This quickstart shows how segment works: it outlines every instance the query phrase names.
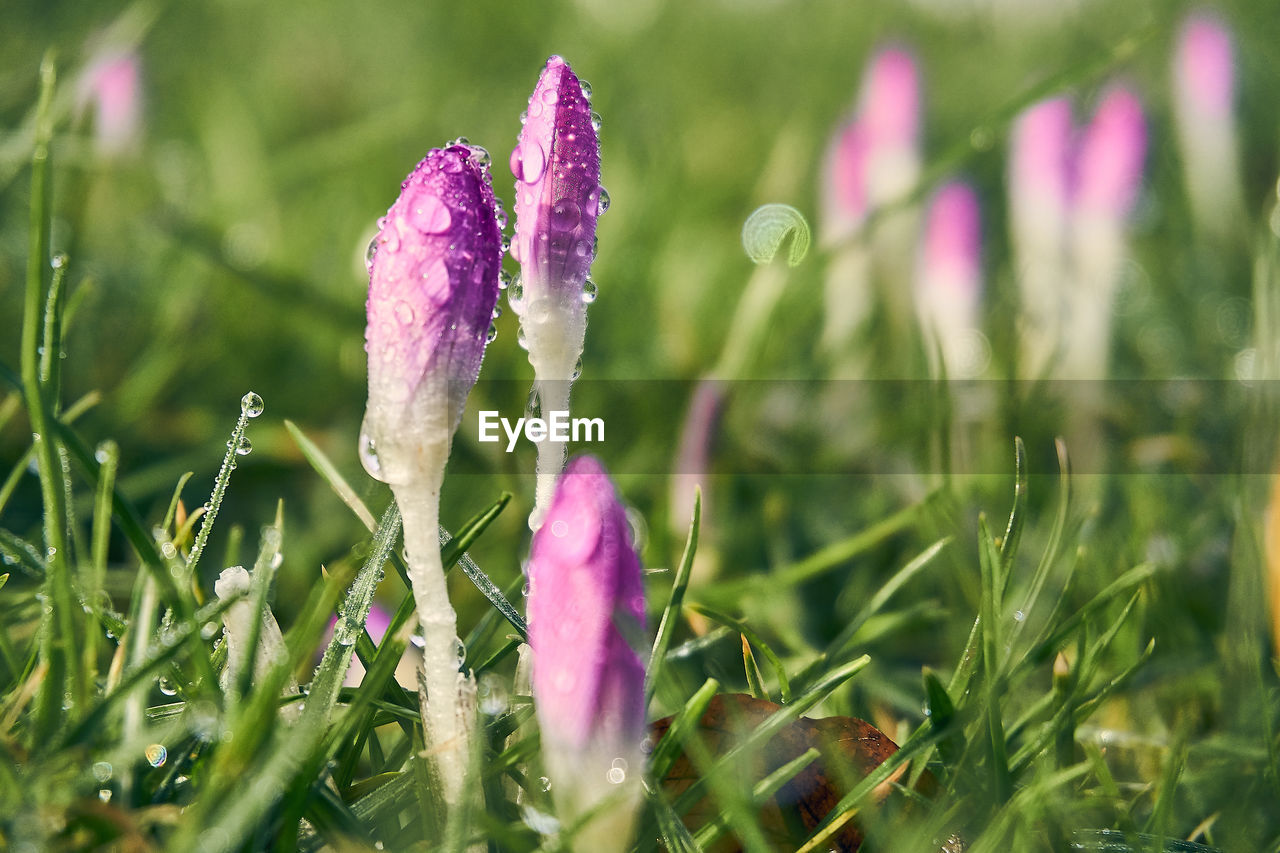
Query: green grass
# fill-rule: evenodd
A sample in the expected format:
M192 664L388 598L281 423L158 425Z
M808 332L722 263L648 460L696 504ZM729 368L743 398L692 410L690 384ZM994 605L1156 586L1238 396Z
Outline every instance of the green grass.
M466 660L482 685L481 807L443 824L423 759L417 695L394 678L413 628L391 495L361 471L355 445L364 406L363 250L404 175L429 148L461 134L492 151L497 193L513 205L505 163L541 62L558 51L593 85L608 191L576 413L603 416L616 440L594 447L647 527L650 718L675 716L668 738L654 745L636 849L699 850L725 832L765 850L757 806L815 757L806 755L766 778L743 778L736 761L799 715L868 718L903 747L870 777L841 779L839 808L799 849L821 851L849 819L864 829L867 850L934 850L951 833L977 851L1096 849L1168 849L1185 838L1228 852L1280 851L1280 696L1268 606L1264 528L1279 411L1265 383L1236 381L1237 355L1252 347L1267 380L1277 337L1276 187L1280 21L1263 2L1220 4L1238 39L1238 112L1247 217L1218 238L1196 231L1183 187L1168 89L1170 44L1186 5L1092 5L1050 27L1005 28L982 16L949 20L894 2L637 3L650 17L594 3L400 3L369 12L326 0L311 5L20 2L7 10L0 34L0 654L0 846L9 849L433 849L556 850L531 707L516 678L534 454L476 442L473 411L519 409L532 374L506 311L455 445L440 514ZM864 343L879 382L837 382L816 343L829 248L816 244L797 266L754 267L742 248L742 225L761 204L792 205L820 235L816 191L828 135L851 106L868 51L888 38L914 47L925 79L925 177L915 198L957 172L978 186L984 214L985 327L994 355L979 419L967 420L965 388L929 381L922 343L878 329ZM1011 382L1017 295L1003 196L1008 124L1021 107L1046 94L1072 93L1081 114L1113 76L1128 78L1145 99L1152 143L1117 317L1106 415L1096 437L1068 433L1072 388ZM144 64L145 124L136 151L101 159L76 108L76 84L97 40L137 48ZM219 571L254 563L249 605L279 618L288 652L264 677L221 687ZM717 373L731 384L696 520L675 516L667 477L694 381ZM752 693L784 704L735 755L701 755L688 735L716 692ZM655 780L683 749L695 758L720 819L690 830L679 819L697 795L669 796ZM905 780L932 774L937 792L876 807L873 789L908 763ZM372 603L394 614L381 643L363 630ZM250 388L266 401L261 417L236 420ZM365 668L358 686L342 685L351 659ZM291 675L305 696L281 700ZM738 310L749 284L761 303Z

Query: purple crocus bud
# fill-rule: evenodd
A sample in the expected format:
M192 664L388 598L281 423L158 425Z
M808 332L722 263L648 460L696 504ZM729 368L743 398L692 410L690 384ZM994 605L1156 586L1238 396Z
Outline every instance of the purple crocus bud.
M99 151L107 155L117 155L130 149L136 142L141 130L142 107L140 63L137 54L129 50L104 53L90 62L81 79L78 98L82 108L92 110L95 142Z
M361 439L361 459L370 474L390 484L402 515L408 573L423 635L422 667L420 676L424 729L445 802L453 807L465 794L474 716L475 682L460 669L456 615L449 601L441 559L438 521L439 495L452 437L459 423L466 397L477 378L499 289L498 277L502 253L496 206L489 179L487 151L457 142L431 151L402 184L401 194L381 221L370 269L367 340L369 375L368 401Z
M561 820L569 822L616 796L621 802L603 810L575 836L575 849L598 851L627 850L642 771L641 743L645 734L644 665L635 645L644 640L644 598L640 562L632 544L625 511L602 464L592 457L575 457L559 480L542 525L534 534L529 565L529 638L533 656L532 683L546 767Z
M981 226L978 199L972 187L961 180L945 183L934 195L928 209L917 277L917 312L931 364L941 353L949 378L971 378L982 371L989 355L989 348L980 330L981 272Z
M1179 97L1185 97L1190 107L1199 115L1207 119L1228 120L1232 112L1234 91L1233 52L1231 38L1224 24L1215 17L1203 12L1191 14L1183 25L1179 39L1175 64L1175 82Z
M1140 187L1146 148L1146 125L1141 104L1136 95L1123 86L1114 85L1105 93L1082 137L1076 168L1077 181L1075 199L1078 215L1123 220L1131 211Z
M498 277L502 253L494 196L479 148L458 144L430 151L403 183L401 194L380 222L370 269L366 338L368 358L369 393L361 456L370 475L394 485L416 476L420 464L444 452L461 419L466 397L478 376L499 291Z
M1238 226L1244 216L1233 111L1234 89L1233 49L1231 37L1224 23L1211 14L1199 12L1188 17L1181 30L1173 68L1175 120L1186 185L1196 223L1204 231L1214 236L1221 236Z
M587 274L595 254L596 219L608 206L608 195L600 184L599 119L591 110L588 92L562 57L550 57L529 100L522 130L509 164L516 179L516 222L511 254L521 265L520 282L513 285L508 300L521 321L520 341L536 374L531 407L545 412L568 411L570 384L577 376L585 337L587 305L597 293ZM565 444L546 441L539 443L537 505L530 525L535 527L565 462Z
M1067 98L1052 98L1029 107L1017 118L1012 132L1007 183L1010 213L1009 220L1015 258L1020 299L1020 347L1019 370L1024 378L1039 378L1048 368L1060 343L1066 283L1068 278L1066 244L1071 202L1070 175L1074 129L1071 104Z

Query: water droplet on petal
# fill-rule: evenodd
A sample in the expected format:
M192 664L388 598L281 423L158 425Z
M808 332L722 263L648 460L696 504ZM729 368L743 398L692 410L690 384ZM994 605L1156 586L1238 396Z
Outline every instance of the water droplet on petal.
M570 377L571 380L577 380L581 375L583 364L582 360L580 357L575 363L573 370Z
M543 92L542 97L543 102L549 105L552 105L558 102L559 98L557 89L549 88Z
M595 283L591 278L587 278L583 286L583 290L581 296L583 302L589 304L595 300L597 296L597 287Z
M371 270L378 248L379 240L376 235L367 246L365 254L365 265L367 270Z
M548 298L540 298L531 302L528 308L527 315L530 321L535 324L541 324L547 321L550 316L552 307Z
M499 272L499 290L506 290L509 286L511 284L512 278L511 274L504 270Z
M491 343L497 338L498 334L496 323L491 323L486 334L486 343Z
M602 120L600 115L593 111L590 114L590 120L593 130L600 132L602 125Z
M424 192L415 196L410 203L409 209L411 222L420 231L427 234L443 233L449 229L452 219L449 209L440 198L432 194Z
M397 321L403 326L411 325L414 321L415 317L414 311L411 305L405 300L398 300L393 309Z
M471 150L470 161L479 168L484 169L489 168L492 162L492 158L487 149L480 146L472 145Z
M500 231L504 230L508 227L509 221L508 214L499 202L494 209L496 223Z
M519 158L520 172L515 176L520 180L526 183L534 183L542 176L546 165L546 154L537 142L527 139L519 148ZM513 164L517 155L513 154Z
M603 186L600 186L599 190L598 205L598 215L603 215L609 208L611 201L609 194Z
M568 533L568 525L566 521L562 519L558 519L551 525L551 531L554 536L558 538L564 538Z
M254 392L250 391L243 396L241 400L241 407L243 414L251 418L255 418L261 415L264 410L264 402L260 395Z
M522 349L528 350L528 344L527 335L523 325L521 325L518 330L517 335L517 345Z
M368 432L367 423L362 425L358 441L358 455L365 470L371 477L382 482L386 482L373 437Z
M550 225L552 229L560 231L567 231L575 227L581 219L581 211L578 205L570 200L562 200L555 203L551 209Z
M592 96L592 88L589 82L580 78L579 83L583 97L589 100Z

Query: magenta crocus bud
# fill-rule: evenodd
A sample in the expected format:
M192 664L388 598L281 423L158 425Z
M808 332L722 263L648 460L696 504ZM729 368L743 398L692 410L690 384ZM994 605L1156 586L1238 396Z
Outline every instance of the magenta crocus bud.
M943 185L934 195L928 209L917 277L916 306L927 352L937 374L936 356L942 355L948 378L971 378L982 372L989 357L989 348L980 330L981 272L981 225L977 195L968 183L953 181Z
M1065 326L1062 337L1062 351L1057 373L1060 378L1093 380L1107 378L1114 296L1125 252L1126 222L1140 190L1146 145L1146 126L1141 105L1136 95L1120 85L1108 88L1081 140L1076 163L1076 190L1071 220L1071 259L1073 282L1066 290Z
M80 81L79 101L83 109L92 111L95 143L99 151L106 155L116 155L127 151L135 145L141 130L142 107L140 62L137 55L130 51L108 52L91 61Z
M361 438L361 460L371 475L390 484L402 514L409 575L424 641L421 677L424 727L446 803L456 804L463 794L474 711L474 681L460 670L456 616L450 604L441 561L438 520L439 495L453 435L461 419L466 397L477 378L499 289L498 279L502 252L497 209L488 174L488 153L457 141L442 149L433 149L402 184L401 194L381 222L370 267L367 339L369 378L368 402Z
M636 645L645 641L645 605L640 562L631 541L625 511L603 466L593 457L575 457L558 481L543 524L534 534L530 556L528 608L533 690L545 764L559 815L568 824L607 800L614 800L574 835L574 850L605 851L628 850L642 774L641 744L645 735L644 666Z
M568 411L570 384L577 377L585 338L587 305L597 293L588 275L595 252L596 220L608 205L608 196L600 184L599 119L591 110L588 92L562 57L550 57L529 100L522 130L509 164L516 179L516 220L512 254L521 265L520 282L513 285L508 300L521 321L520 343L526 348L536 376L530 404L534 414ZM536 528L538 517L544 512L556 479L564 465L566 445L545 440L538 444L537 504L530 525Z
M1225 24L1211 14L1201 12L1190 15L1181 30L1173 68L1176 129L1181 150L1186 185L1197 225L1212 236L1221 236L1238 226L1243 216L1243 209L1233 111L1234 77L1232 40Z
M818 236L823 245L841 247L833 260L826 279L823 348L834 354L841 351L858 327L865 323L871 311L872 256L865 247L852 240L872 211L905 199L919 181L920 85L917 62L909 51L890 46L877 52L868 64L855 113L837 133L828 151L820 189L822 212ZM911 216L894 215L877 224L872 237L874 255L888 267L908 246L914 227ZM895 316L899 316L904 304L900 294L888 293ZM898 271L887 269L889 279Z
M1122 86L1113 86L1104 95L1083 135L1076 165L1076 186L1075 203L1078 216L1099 217L1121 220L1127 217L1135 202L1141 181L1146 148L1146 125L1141 104L1136 95Z
M1024 378L1040 378L1048 368L1060 343L1066 283L1068 279L1066 245L1070 200L1070 171L1073 130L1072 108L1066 97L1042 101L1026 109L1016 120L1011 138L1007 184L1010 213L1009 219L1020 299L1020 348L1019 371Z

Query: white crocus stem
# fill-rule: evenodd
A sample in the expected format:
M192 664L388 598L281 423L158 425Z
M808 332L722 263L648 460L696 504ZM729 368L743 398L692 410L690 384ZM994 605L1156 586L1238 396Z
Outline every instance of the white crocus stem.
M474 680L460 669L456 614L449 600L438 535L439 496L448 449L446 444L438 469L433 473L423 470L413 482L392 486L403 520L407 568L423 638L422 661L420 676L423 721L428 753L436 769L446 805L453 806L461 802L468 770L473 721L468 709L474 707Z

